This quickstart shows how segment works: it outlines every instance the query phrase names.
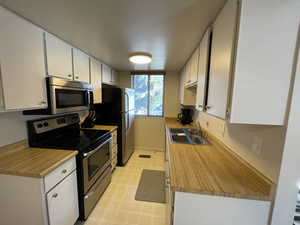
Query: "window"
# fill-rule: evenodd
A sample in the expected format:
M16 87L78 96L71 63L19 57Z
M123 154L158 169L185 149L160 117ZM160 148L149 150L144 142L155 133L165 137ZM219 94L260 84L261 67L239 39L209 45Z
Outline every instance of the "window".
M133 75L133 83L135 91L135 114L143 116L163 116L163 109L164 87L164 75Z

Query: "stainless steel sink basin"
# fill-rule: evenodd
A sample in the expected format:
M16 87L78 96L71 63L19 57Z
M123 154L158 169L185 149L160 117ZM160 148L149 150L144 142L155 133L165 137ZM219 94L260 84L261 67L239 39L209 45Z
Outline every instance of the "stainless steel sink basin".
M172 142L177 143L187 144L198 145L209 145L208 141L207 141L202 137L201 132L201 131L195 129L177 128L169 128L170 138Z

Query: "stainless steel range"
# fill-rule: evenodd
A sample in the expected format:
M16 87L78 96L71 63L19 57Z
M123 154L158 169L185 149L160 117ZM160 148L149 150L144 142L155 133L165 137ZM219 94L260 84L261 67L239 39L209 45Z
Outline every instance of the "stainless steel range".
M80 220L86 220L90 213L107 187L111 180L111 158L110 154L111 144L111 135L109 131L99 130L90 130L80 129L80 120L78 114L70 114L43 119L28 121L27 125L28 129L29 143L30 147L48 148L74 150L78 151L77 160L78 194L79 198Z

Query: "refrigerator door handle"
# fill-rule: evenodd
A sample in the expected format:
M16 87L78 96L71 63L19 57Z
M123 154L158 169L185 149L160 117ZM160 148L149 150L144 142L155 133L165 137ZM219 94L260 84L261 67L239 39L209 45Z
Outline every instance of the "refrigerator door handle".
M130 110L129 107L129 97L127 93L125 92L126 99L125 103L126 101L126 105L125 108L126 106L125 110L126 112Z
M128 119L130 119L129 116L129 111L127 114L127 118L126 129L126 133L128 131L129 127L130 120Z

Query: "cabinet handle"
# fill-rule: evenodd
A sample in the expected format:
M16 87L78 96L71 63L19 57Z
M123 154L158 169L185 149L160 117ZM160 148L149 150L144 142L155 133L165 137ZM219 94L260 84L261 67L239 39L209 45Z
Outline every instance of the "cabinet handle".
M76 76L75 79L78 79L80 77Z
M41 101L40 104L44 105L44 104L48 103L45 101Z
M56 194L55 192L52 196L53 198L57 198L58 196L57 192Z
M67 173L67 169L65 169L61 172L64 174Z
M68 77L72 77L71 73L70 75L69 73Z
M198 106L202 108L203 108L203 105L199 104Z
M205 109L209 109L213 107L211 106L206 106Z

